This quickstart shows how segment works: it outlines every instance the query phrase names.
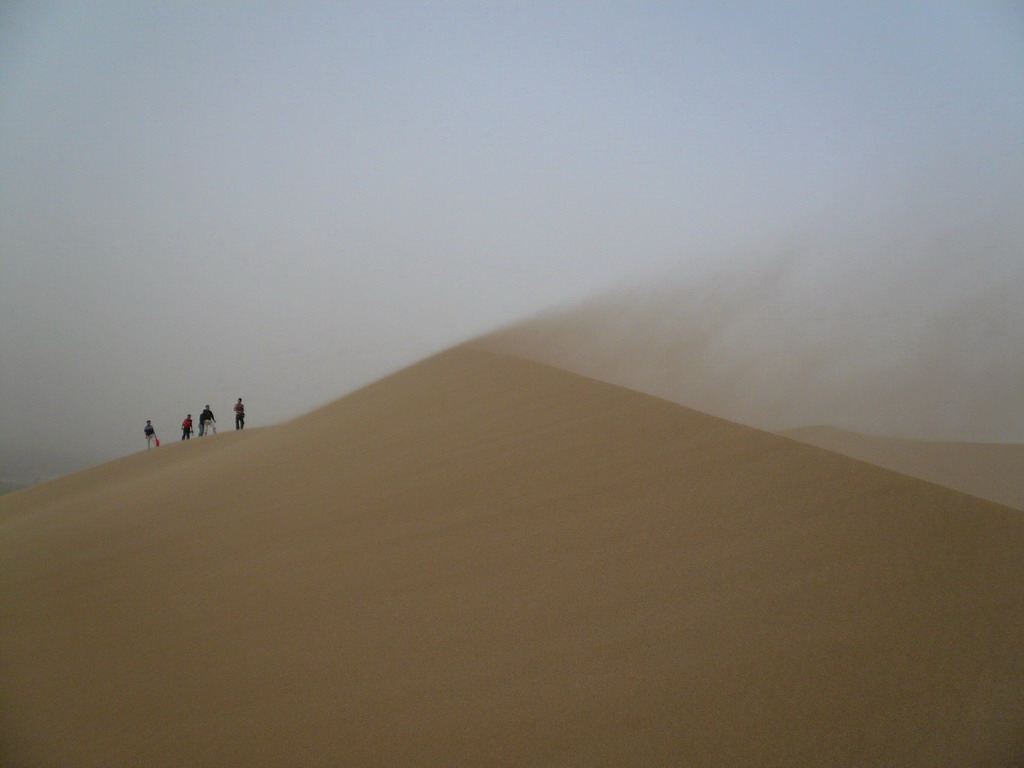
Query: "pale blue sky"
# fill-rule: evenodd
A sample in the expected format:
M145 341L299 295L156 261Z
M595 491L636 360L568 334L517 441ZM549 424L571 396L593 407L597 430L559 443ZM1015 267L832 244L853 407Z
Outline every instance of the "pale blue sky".
M593 2L100 2L7 2L0 10L0 409L4 426L0 454L55 451L95 461L136 450L146 417L171 438L182 417L209 402L224 418L237 395L248 399L254 425L292 417L426 354L537 311L644 278L685 276L736 245L877 229L907 231L1019 221L1024 198L1024 9L1014 2ZM976 280L1006 281L1024 240L1018 228L971 271Z

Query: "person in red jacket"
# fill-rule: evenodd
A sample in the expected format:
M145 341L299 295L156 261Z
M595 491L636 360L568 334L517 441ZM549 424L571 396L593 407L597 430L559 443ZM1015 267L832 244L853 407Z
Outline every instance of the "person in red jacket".
M182 423L182 440L190 439L192 432L192 421L191 414L188 414Z

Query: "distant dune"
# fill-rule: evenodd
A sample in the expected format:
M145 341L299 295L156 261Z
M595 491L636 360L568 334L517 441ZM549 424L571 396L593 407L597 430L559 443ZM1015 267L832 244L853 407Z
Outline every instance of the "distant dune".
M445 766L929 766L1024 765L1024 519L1018 511L770 433L700 413L648 395L468 345L424 361L287 425L170 444L1 498L0 506L0 763L6 766Z
M936 483L1019 509L1024 510L1024 445L945 442L891 438L867 435L829 427L818 426L801 428L785 431L786 436L839 453L886 467L911 476Z

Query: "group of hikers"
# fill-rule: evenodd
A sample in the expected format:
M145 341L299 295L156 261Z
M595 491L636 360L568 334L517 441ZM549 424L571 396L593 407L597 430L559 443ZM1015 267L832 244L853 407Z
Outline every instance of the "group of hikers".
M216 420L208 403L199 416L199 437L209 434L216 434ZM144 429L144 433L148 449L160 445L160 441L152 424L151 420L147 420ZM241 398L239 398L233 408L235 416L235 430L244 429L245 409ZM191 438L193 431L193 423L192 416L189 412L182 422L182 440L187 440Z

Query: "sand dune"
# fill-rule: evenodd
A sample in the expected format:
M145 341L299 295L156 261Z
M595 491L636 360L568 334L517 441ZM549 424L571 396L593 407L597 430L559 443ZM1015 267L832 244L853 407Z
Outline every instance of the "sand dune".
M2 763L7 766L930 766L1004 766L1024 763L1024 521L1019 512L798 442L707 416L650 396L480 349L465 346L434 357L290 424L163 447L0 499L0 671Z
M885 467L918 478L927 480L986 499L1024 510L1024 445L1016 444L950 442L904 439L867 435L831 427L818 426L786 430L783 434L794 439Z

